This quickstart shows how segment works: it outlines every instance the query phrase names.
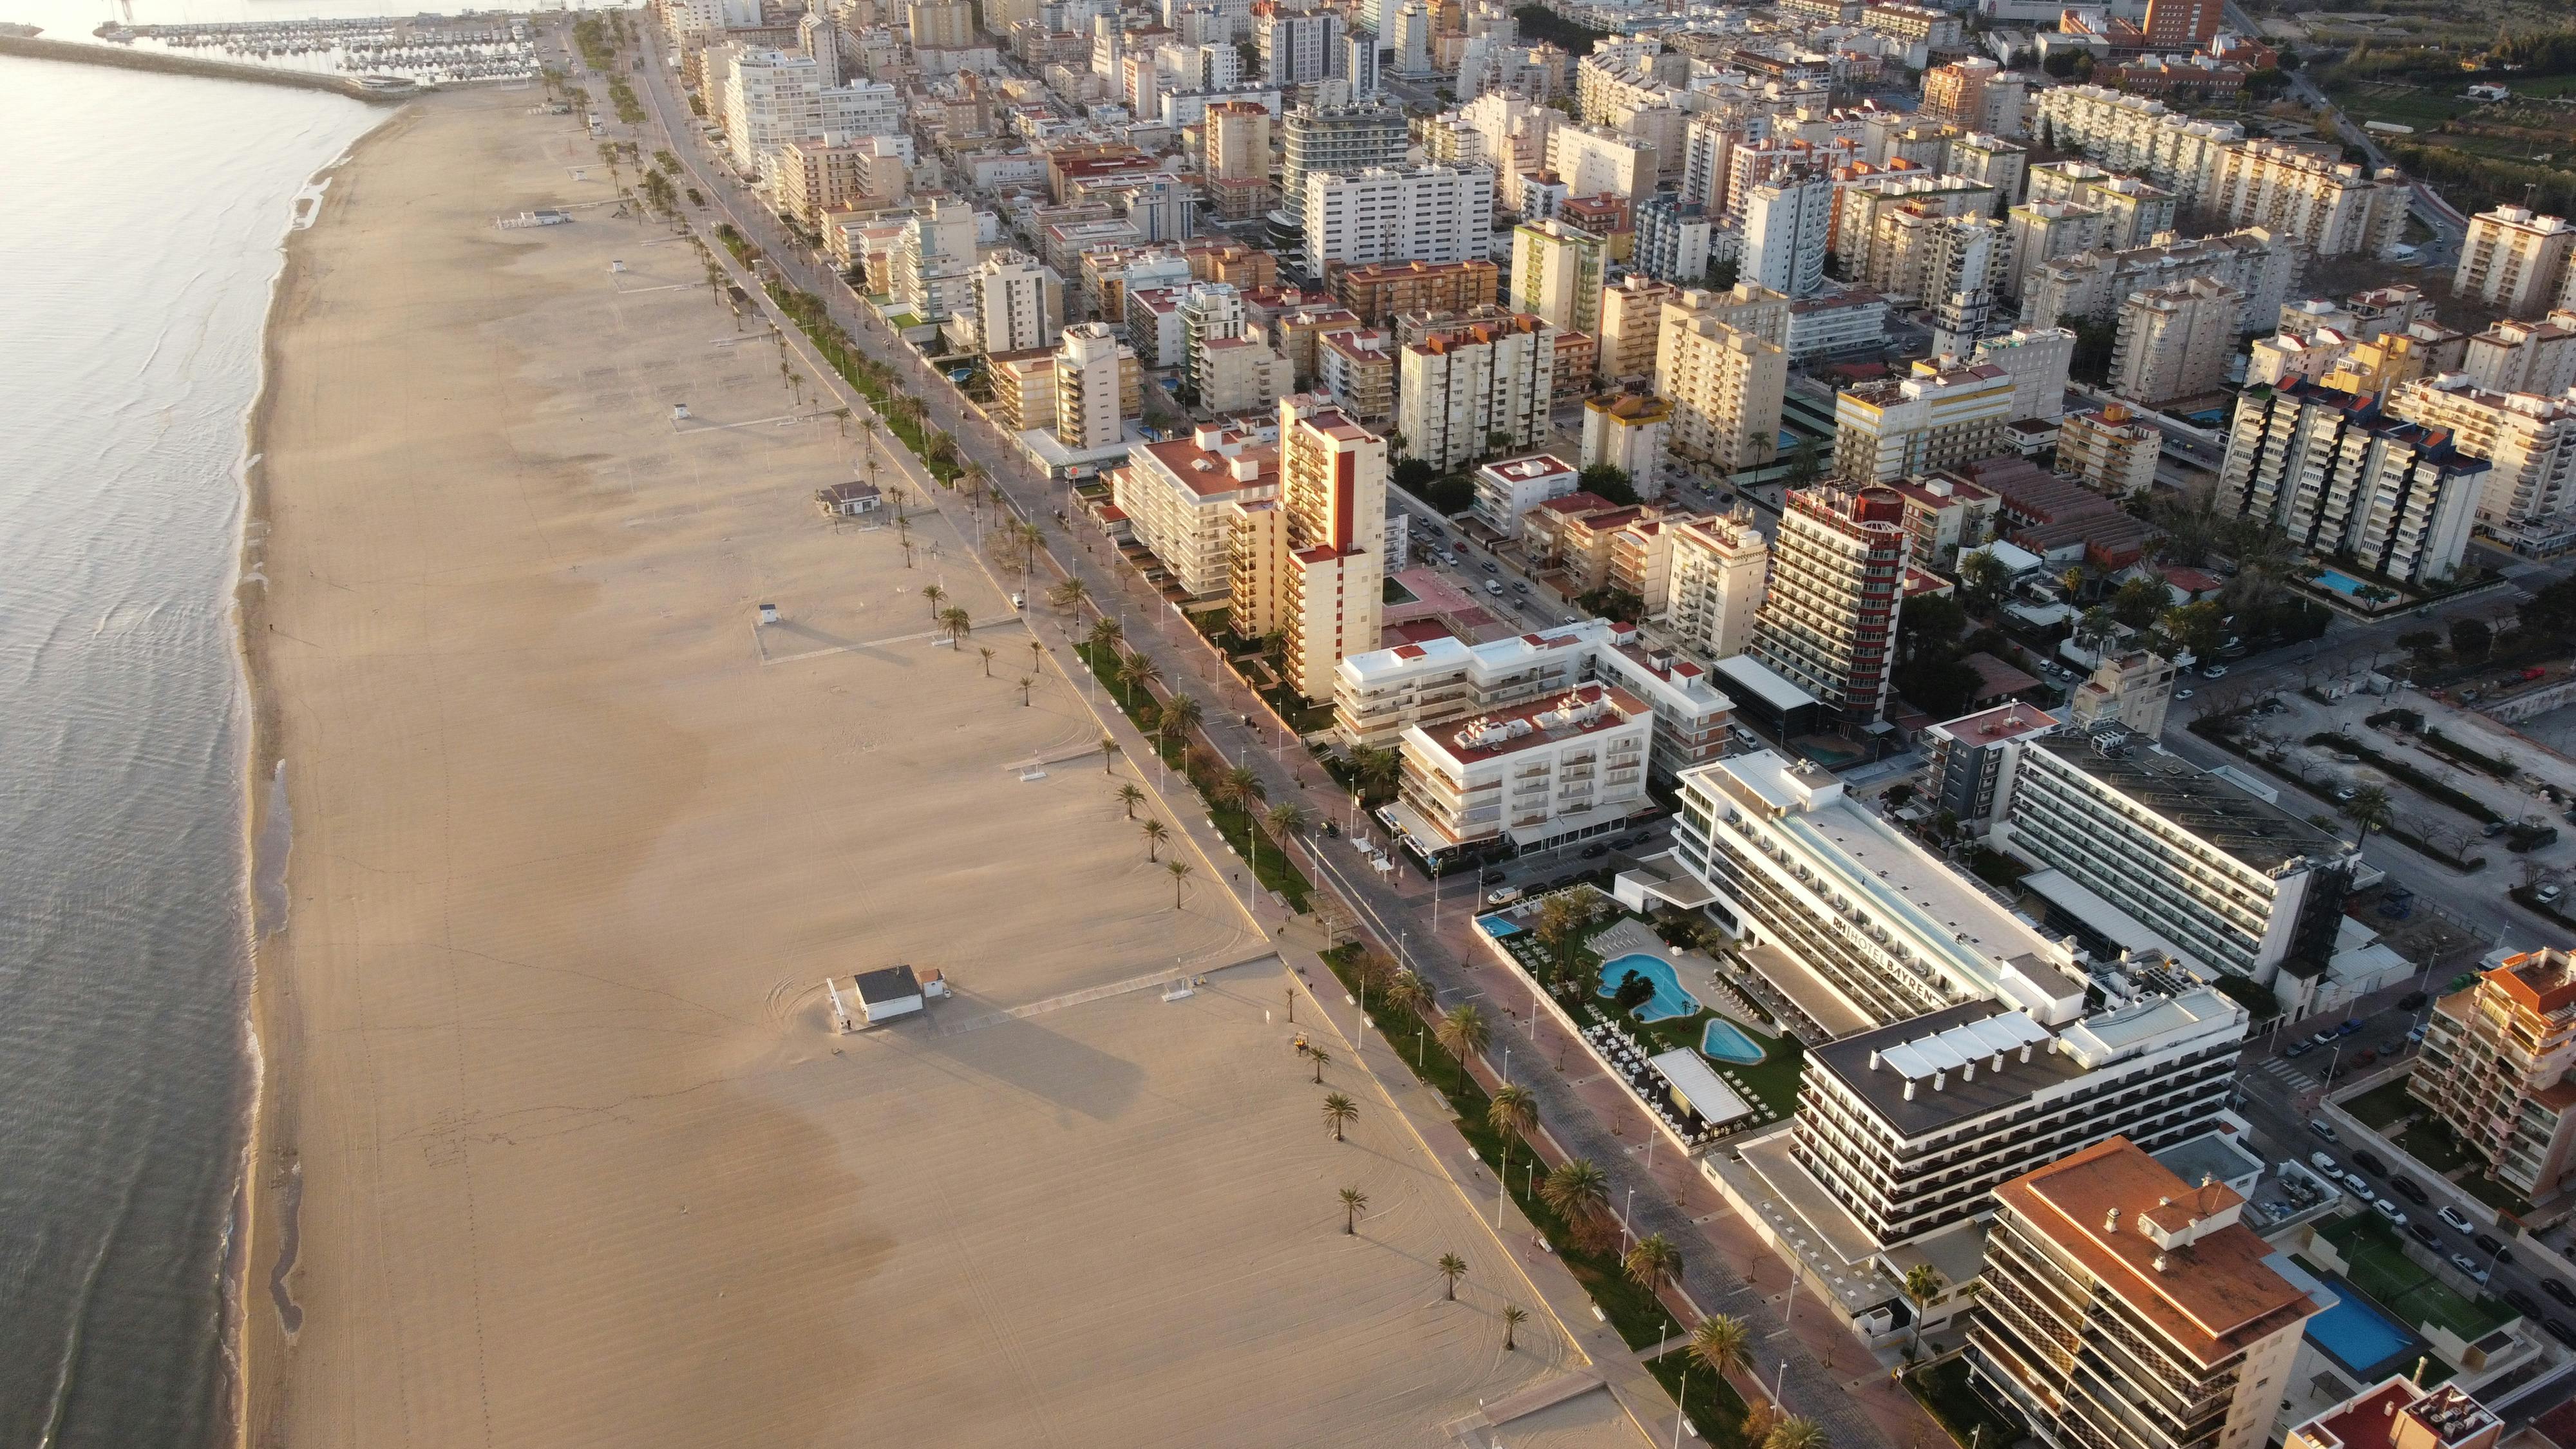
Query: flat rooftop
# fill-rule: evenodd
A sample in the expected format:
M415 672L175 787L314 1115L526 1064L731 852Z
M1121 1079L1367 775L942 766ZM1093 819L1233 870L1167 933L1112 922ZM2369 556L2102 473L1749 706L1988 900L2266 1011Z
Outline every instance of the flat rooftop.
M2008 965L2053 1000L2073 999L2080 1006L2085 984L2050 962L2062 947L1959 874L1896 832L1872 812L1844 798L1781 822L1792 835L1808 835L1819 856L1830 863L1837 854L1852 868L1840 872L1846 885L1872 898L1888 913L1912 921L1918 932L1942 951L1946 957L2001 995L1998 977Z
M1934 729L1954 740L1969 745L1997 744L2054 729L2060 722L2056 716L2027 702L2014 701L1938 724Z
M2314 1301L2263 1261L2273 1250L2250 1229L2232 1221L2168 1249L2142 1229L2145 1222L2165 1223L2199 1207L2203 1217L2241 1206L2242 1199L2223 1187L2193 1188L2162 1167L2125 1137L2114 1137L2001 1185L1995 1195L2177 1347L2202 1365L2213 1366L2276 1332L2293 1327L2316 1311Z
M1614 686L1592 683L1508 710L1484 713L1453 727L1444 725L1438 731L1413 730L1456 761L1474 763L1614 730L1651 712L1642 700Z
M2301 857L2338 860L2350 850L2340 839L2124 730L2041 738L2032 745L2252 868L2268 874Z
M1939 1088L1897 1067L1889 1053L1910 1049L1927 1062L1926 1046L1963 1029L2005 1037L2017 1035L2017 1027L1987 1025L2013 1019L2029 1024L2028 1016L1989 1001L1964 1003L1919 1018L1855 1034L1809 1050L1810 1068L1821 1067L1870 1105L1873 1111L1907 1139L1927 1136L2023 1102L2044 1089L2071 1082L2085 1075L2085 1069L2069 1058L2034 1046L2028 1062L2018 1060L2018 1047L2006 1054L2001 1072L1991 1069L1991 1057L1979 1062L1973 1075L1945 1068ZM1907 1082L1915 1084L1911 1099L1905 1095Z

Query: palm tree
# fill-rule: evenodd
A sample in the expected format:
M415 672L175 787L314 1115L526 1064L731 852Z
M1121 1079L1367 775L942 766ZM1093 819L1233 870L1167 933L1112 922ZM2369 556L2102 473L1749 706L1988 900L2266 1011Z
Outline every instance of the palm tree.
M961 642L963 638L970 634L973 626L971 616L965 608L953 606L938 613L937 620L947 630L953 647Z
M1516 1328L1528 1319L1529 1313L1516 1304L1507 1304L1499 1313L1506 1332L1504 1348L1507 1352L1516 1350Z
M1173 861L1163 863L1165 871L1173 878L1175 889L1175 911L1181 909L1183 902L1183 888L1186 881L1194 872L1192 867L1185 861L1177 858Z
M1250 815L1253 811L1255 804L1266 797L1266 788L1256 772L1247 766L1237 766L1227 772L1221 787L1227 800Z
M979 647L979 655L982 660L985 678L991 677L990 668L992 660L995 656L996 652L992 647Z
M2395 813L2389 796L2385 788L2375 785L2364 785L2357 789L2352 800L2346 803L2343 810L2359 825L2361 838L2356 844L2364 843L2373 830L2385 830L2395 822Z
M1284 802L1270 807L1265 816L1268 826L1284 843L1288 838L1302 835L1311 823L1310 814L1304 806L1294 802Z
M1423 1041L1428 1030L1421 1016L1422 1007L1434 1001L1430 991L1417 974L1409 969L1398 970L1382 990L1383 999L1389 1008L1403 1013L1416 1027L1417 1045L1416 1066L1420 1067Z
M1479 1008L1470 1002L1451 1009L1443 1018L1435 1034L1437 1039L1459 1059L1463 1067L1470 1057L1481 1054L1490 1041L1491 1029Z
M1801 1416L1789 1416L1781 1419L1774 1425L1763 1442L1762 1449L1827 1449L1827 1439L1821 1427L1815 1420Z
M1502 1167L1507 1180L1510 1144L1515 1135L1525 1134L1534 1128L1537 1118L1533 1094L1527 1089L1516 1085L1506 1085L1495 1092L1489 1100L1487 1123L1501 1139Z
M929 604L932 617L936 620L939 616L940 601L947 597L947 592L939 585L934 583L923 586L920 591Z
M1154 661L1140 652L1131 651L1119 663L1116 671L1124 688L1132 694L1137 691L1145 691L1147 700L1151 699L1150 686L1161 679L1161 670Z
M1468 1266L1464 1259L1453 1253L1445 1253L1437 1260L1436 1269L1444 1280L1444 1297L1446 1301L1455 1302L1455 1284L1468 1273Z
M1097 652L1114 652L1123 637L1123 631L1117 620L1103 616L1096 619L1088 633L1086 642Z
M1031 689L1035 681L1033 677L1024 675L1017 682L1023 697L1022 702L1024 707L1029 707L1031 703Z
M1723 1315L1715 1315L1702 1320L1693 1330L1685 1345L1694 1360L1713 1371L1722 1381L1730 1374L1747 1366L1751 1357L1751 1335L1743 1319Z
M1368 1194L1356 1187L1344 1187L1339 1190L1339 1200L1346 1210L1346 1235L1355 1235L1356 1214L1367 1207L1369 1201Z
M1356 1104L1346 1095L1335 1093L1325 1097L1322 1107L1322 1114L1337 1143L1345 1141L1345 1130L1351 1123L1355 1122L1359 1114Z
M1074 622L1079 624L1081 607L1090 600L1090 594L1086 584L1077 577L1067 577L1050 592L1050 601L1059 607L1069 610L1074 616Z
M1681 1266L1681 1252L1663 1235L1657 1232L1639 1240L1625 1255L1622 1265L1627 1277L1652 1294L1658 1294L1663 1283L1679 1274Z
M1313 1084L1320 1085L1322 1068L1332 1062L1328 1051L1320 1047L1310 1048L1309 1054L1314 1066Z
M1912 1340L1907 1356L1910 1361L1919 1351L1925 1307L1948 1287L1938 1270L1928 1263L1917 1263L1908 1269L1903 1280L1903 1290L1915 1309Z
M1364 795L1389 790L1401 771L1401 755L1395 750L1381 747L1359 746L1353 750L1352 760L1355 777Z
M1157 863L1159 847L1169 837L1169 830L1158 820L1149 818L1142 823L1140 830L1148 845L1149 853L1149 863Z
M1104 762L1104 773L1113 773L1112 765L1119 752L1119 747L1113 737L1104 734L1099 742Z
M1164 701L1157 714L1156 725L1157 733L1167 741L1186 738L1188 733L1200 725L1204 711L1195 699L1187 695L1176 693Z
M1134 810L1137 805L1144 802L1146 797L1140 787L1131 782L1122 784L1117 791L1115 796L1125 809L1127 819L1131 821L1135 819Z
M1573 1158L1551 1171L1542 1182L1538 1193L1546 1204L1572 1223L1604 1208L1608 1200L1609 1188L1606 1174L1588 1159Z
M1021 523L1014 526L1012 536L1020 547L1022 555L1021 568L1024 573L1033 571L1035 553L1043 546L1044 538L1043 530L1035 523Z
M1032 672L1043 672L1044 648L1042 640L1035 638L1028 640L1032 655Z

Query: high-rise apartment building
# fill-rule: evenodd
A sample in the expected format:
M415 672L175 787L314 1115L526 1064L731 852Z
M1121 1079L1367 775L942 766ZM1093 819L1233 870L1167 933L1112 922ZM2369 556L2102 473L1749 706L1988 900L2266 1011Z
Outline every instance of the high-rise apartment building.
M1769 544L1746 509L1726 515L1673 523L1665 598L1648 604L1659 607L1665 628L1678 645L1711 661L1741 654L1751 641L1753 622L1764 596L1769 564Z
M2576 1058L2576 959L2563 949L2546 948L2504 958L2468 988L2439 998L2427 1020L2421 1062L2409 1079L2409 1095L2429 1108L2499 1181L2534 1200L2552 1196L2567 1174L2576 1144L2576 1081L2568 1077Z
M2014 135L2019 134L2025 82L2018 73L2006 72L1994 61L1982 56L1973 56L1925 71L1923 78L1923 100L1917 114L1926 120L1949 124L1965 131Z
M1357 173L1375 168L1402 167L1408 140L1407 118L1401 109L1370 104L1330 107L1299 107L1288 112L1283 124L1283 156L1279 179L1283 206L1302 234L1305 224L1306 176L1311 172Z
M2097 247L2033 265L2023 278L2022 316L2049 322L2071 315L2096 323L2113 323L2120 303L2133 291L2203 277L2229 285L2245 294L2246 306L2241 331L2267 331L2275 326L2302 264L2300 249L2282 237L2254 228L2215 237L2171 241L2123 251Z
M1682 203L1669 193L1660 193L1637 202L1634 211L1635 242L1631 263L1633 271L1650 278L1693 285L1702 280L1708 268L1714 232L1709 220L1699 205Z
M2489 464L2459 452L2451 434L2386 414L2377 395L2359 396L2293 379L2272 390L2250 390L2238 402L2214 503L2220 513L2279 522L2295 545L2315 554L2345 556L2376 572L2408 583L2446 580L2462 561Z
M1663 496L1673 409L1669 400L1637 392L1617 392L1586 398L1579 463L1585 468L1607 465L1628 474L1641 500L1652 501Z
M1234 534L1233 626L1247 638L1278 630L1286 637L1286 681L1310 702L1332 699L1338 665L1346 656L1377 649L1385 578L1386 442L1322 399L1298 393L1280 400L1279 468L1281 492L1277 503L1247 509Z
M2219 392L2233 350L2245 299L2240 292L2204 278L2132 293L2122 303L2107 390L2152 408Z
M2545 321L2531 322L2505 320L2468 340L2460 370L2477 389L2499 393L2525 393L2554 398L2576 384L2576 313L2553 311Z
M2221 150L2244 139L2244 129L2235 122L2199 120L2172 110L2160 101L2095 85L2058 85L2039 91L2036 104L2038 135L2060 149L2079 150L2111 170L2142 177L2174 191L2183 201L2196 204L2216 181Z
M1088 322L1067 327L1060 338L1053 374L1056 395L1054 428L1058 439L1069 451L1081 452L1115 445L1123 434L1123 420L1142 416L1142 369L1133 351L1108 323Z
M1711 465L1724 474L1768 466L1775 458L1788 372L1788 356L1781 344L1731 324L1732 295L1695 289L1665 303L1656 356L1657 390L1674 405L1669 447L1676 456Z
M2116 501L2143 496L2152 490L2163 441L2162 432L2117 403L2069 415L2061 421L2058 438L2056 472L2082 480Z
M1195 283L1182 291L1176 302L1180 341L1176 359L1180 384L1184 389L1203 390L1207 371L1207 353L1212 344L1243 339L1249 321L1240 291L1224 283Z
M2275 1250L2240 1221L2245 1200L2221 1183L2186 1183L2127 1138L2118 1136L2041 1166L1994 1189L1998 1212L1987 1239L1983 1282L1969 1332L1969 1361L1975 1378L2020 1410L2049 1449L2088 1449L2115 1444L2141 1449L2261 1449L2291 1377L2306 1321L2319 1307L2265 1262Z
M1378 327L1396 315L1415 312L1466 313L1497 302L1500 269L1491 261L1479 258L1438 264L1415 260L1357 265L1338 272L1333 279L1335 297L1364 324Z
M2018 302L2023 297L2026 281L2038 267L2058 258L2089 250L2101 244L2102 214L2067 202L2028 202L2010 208L2006 215L2007 257L1999 287L2000 295ZM2033 318L2053 323L2056 318Z
M2172 192L2136 178L2116 175L2082 162L2062 162L2031 166L2027 176L2029 201L2065 203L2092 211L2102 216L2102 244L2122 250L2148 244L2158 234L2174 230L2179 200Z
M2392 167L2373 173L2338 159L2337 152L2303 149L2275 140L2233 142L2219 149L2213 181L2199 205L2230 225L2258 227L2305 244L2315 256L2361 255L2386 260L2402 242L2412 192L2404 177Z
M1482 258L1489 242L1493 175L1483 167L1424 166L1410 169L1372 168L1351 172L1309 170L1304 173L1304 236L1309 267L1321 272L1345 266L1418 261L1435 266Z
M895 253L894 294L901 309L921 321L944 321L972 302L977 259L976 223L972 209L961 202L941 200L908 220L901 248Z
M1836 187L1828 175L1809 173L1751 184L1743 201L1743 252L1739 274L1745 280L1798 299L1813 297L1821 289Z
M1247 508L1273 506L1282 492L1278 450L1244 431L1213 424L1201 425L1189 436L1131 448L1125 466L1111 471L1112 501L1126 516L1137 541L1145 545L1166 570L1171 587L1194 599L1229 597L1234 587L1235 532Z
M1454 726L1409 728L1401 738L1402 779L1395 817L1410 847L1432 860L1460 848L1506 842L1521 850L1541 849L1619 828L1647 803L1648 764L1654 713L1644 701L1611 684L1577 684L1561 695L1482 714Z
M1006 249L987 255L972 273L968 298L950 322L958 343L966 349L989 353L1051 348L1056 342L1062 326L1062 284L1055 272L1024 253Z
M1422 459L1439 472L1452 471L1477 458L1533 448L1546 436L1555 371L1558 330L1531 314L1517 314L1458 325L1438 327L1398 350L1398 432L1404 437L1406 456Z
M1746 652L1823 703L1846 727L1858 729L1877 723L1884 711L1910 543L1902 498L1891 489L1823 487L1791 492L1773 545L1769 584Z
M2023 196L2030 148L2011 139L1982 130L1974 130L1951 141L1945 171L1988 188L1994 193L1997 207L2008 208Z
M1281 89L1330 78L1340 58L1344 17L1332 11L1294 12L1271 6L1253 17L1254 40L1260 55L1262 80Z
M819 112L820 72L814 57L782 50L739 50L729 53L721 100L726 146L734 170L750 178L766 178L773 153L797 141L822 134Z
M1605 252L1603 239L1591 232L1554 219L1521 223L1514 232L1511 290L1514 308L1537 316L1561 330L1592 333L1599 327Z
M2563 393L2552 396L2487 391L2452 375L2406 383L2391 392L2385 405L2397 417L2450 433L2458 450L2490 464L2476 506L2478 524L2523 552L2550 553L2576 529L2576 400Z
M846 206L872 209L892 206L903 201L909 187L911 138L871 135L841 140L811 139L792 143L774 158L778 198L781 212L801 218L809 224L819 224L827 211Z
M1556 172L1572 196L1614 195L1626 199L1639 199L1654 193L1659 155L1653 143L1640 137L1596 124L1551 127L1546 143L1547 169Z
M2485 302L2516 318L2535 316L2556 301L2567 281L2570 255L2576 252L2576 228L2560 217L2533 214L2528 208L2508 205L2475 215L2470 222L2454 277L2454 296Z
M2015 377L2001 367L1982 364L1944 366L1936 359L1914 362L1910 375L1858 384L1837 392L1834 473L1849 484L1867 485L1946 468L2010 452L2006 431L2015 407Z
M2013 419L2055 419L2062 415L2071 362L2077 339L2072 330L2055 327L2026 327L1977 343L1973 362L2001 368L2014 379Z
M1606 386L1624 379L1649 377L1654 370L1665 304L1680 299L1681 288L1631 272L1618 283L1602 290L1597 328L1596 367L1601 380Z
M1520 537L1522 516L1543 503L1575 493L1579 487L1577 467L1546 453L1483 464L1473 474L1474 500L1470 508L1476 520L1504 539Z
M2147 44L2153 49L2186 52L2204 49L2215 36L2222 20L2222 0L2148 0L2142 28Z
M1221 102L1207 106L1203 122L1202 184L1217 215L1237 221L1257 217L1268 209L1272 119L1268 107L1256 102Z
M2151 739L2111 727L2036 738L2023 752L1998 844L2071 882L2134 924L2123 928L2129 939L2158 939L2186 962L2269 986L2287 962L2315 976L2331 957L2356 855L2351 846L2275 805L2166 752Z

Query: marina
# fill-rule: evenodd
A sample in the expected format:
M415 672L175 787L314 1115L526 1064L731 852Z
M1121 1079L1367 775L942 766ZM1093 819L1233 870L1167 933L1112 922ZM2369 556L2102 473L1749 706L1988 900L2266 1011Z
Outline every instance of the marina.
M398 76L423 84L530 81L539 76L533 27L525 16L421 16L317 18L133 25L109 21L92 32L101 39L188 54L216 54L239 62L300 70Z

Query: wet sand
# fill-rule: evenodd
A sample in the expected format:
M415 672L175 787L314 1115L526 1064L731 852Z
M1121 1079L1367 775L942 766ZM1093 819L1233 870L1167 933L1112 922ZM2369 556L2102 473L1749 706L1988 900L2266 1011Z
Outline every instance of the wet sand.
M245 1436L252 1445L1421 1444L1492 1399L1581 1363L1543 1312L1502 1352L1501 1305L1537 1303L1472 1209L1357 1067L1336 1063L1316 1087L1275 1013L1290 977L1203 858L1182 893L1147 856L1096 750L1102 724L1060 673L1020 689L1031 656L1006 592L935 513L897 530L825 523L812 492L851 477L859 438L786 382L764 322L737 323L686 240L586 204L612 195L592 142L517 92L419 102L363 143L292 250L273 320L251 508L269 585L244 596L263 781L281 758L294 820L287 929L261 943L254 1003L264 1051L248 1271L264 1286L293 1234L292 1267L248 1308ZM830 1031L821 982L898 961L944 970L957 998L853 1037ZM963 650L944 646L920 587L936 582L977 621ZM1317 1110L1330 1089L1363 1105L1349 1143L1333 1143ZM491 219L549 205L573 208L573 225L500 232ZM1184 1000L1138 985L1180 967L1210 978ZM1431 1263L1449 1251L1475 1268L1450 1304ZM1370 1194L1358 1235L1343 1234L1342 1185Z

